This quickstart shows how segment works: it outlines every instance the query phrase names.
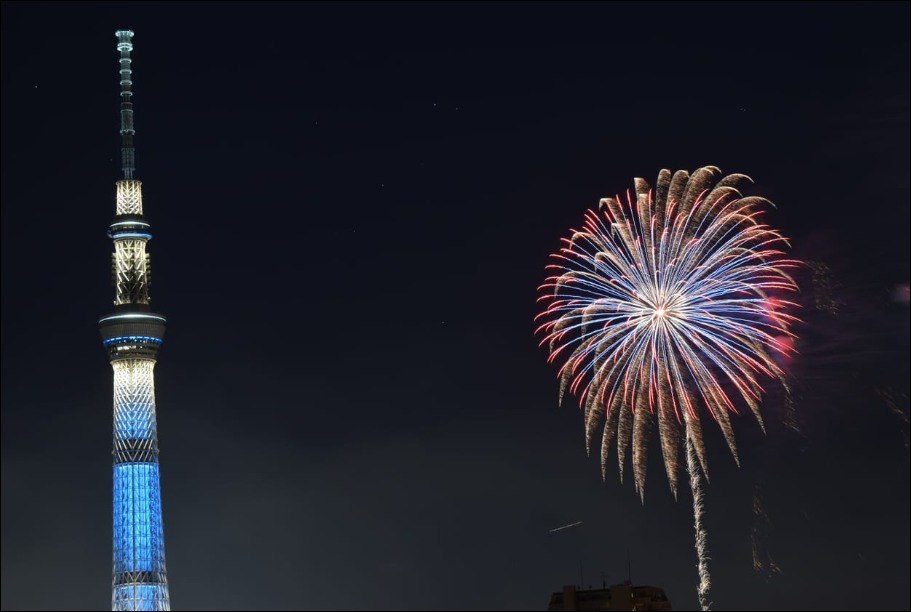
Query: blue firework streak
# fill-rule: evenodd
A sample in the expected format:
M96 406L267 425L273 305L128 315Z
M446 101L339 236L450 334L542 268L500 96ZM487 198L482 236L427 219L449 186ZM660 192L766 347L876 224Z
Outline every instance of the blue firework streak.
M798 263L785 258L786 239L759 218L769 202L761 197L742 197L736 185L749 177L733 173L715 182L720 170L707 166L694 172L661 170L654 193L644 179L635 178L635 195L601 199L598 210L588 210L583 227L567 238L548 269L554 272L540 288L546 309L538 315L543 344L549 345L551 362L560 361L561 401L567 389L579 397L585 415L587 447L603 421L602 467L605 471L611 442L615 437L621 474L630 448L636 489L644 495L647 437L656 416L669 484L676 495L680 433L691 438L702 470L708 473L699 414L706 410L718 423L736 460L737 454L730 414L747 405L762 424L760 409L763 381L784 378L776 359L793 351L789 326L795 319L785 311L793 304L779 297L797 288L787 271Z

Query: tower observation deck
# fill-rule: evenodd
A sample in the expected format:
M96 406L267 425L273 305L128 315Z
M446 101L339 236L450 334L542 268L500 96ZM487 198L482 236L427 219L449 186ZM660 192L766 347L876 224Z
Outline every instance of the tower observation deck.
M107 235L113 240L112 279L115 290L113 312L98 319L100 333L114 372L113 428L113 555L112 610L170 610L164 551L153 369L163 340L166 323L165 316L151 312L149 295L150 265L147 244L152 237L149 224L143 216L141 182L134 178L135 166L131 57L133 31L119 29L116 33L120 53L121 117L121 154L123 178L116 183L116 212Z

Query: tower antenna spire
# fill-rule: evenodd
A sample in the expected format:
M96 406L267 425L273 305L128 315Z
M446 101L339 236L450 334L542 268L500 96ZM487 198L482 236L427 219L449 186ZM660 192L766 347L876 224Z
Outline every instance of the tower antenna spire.
M115 32L118 39L117 48L120 52L121 118L121 125L120 132L122 140L121 146L123 179L132 179L135 168L135 152L133 140L135 133L133 119L132 96L132 84L131 53L133 49L132 39L134 31L126 29L122 29Z

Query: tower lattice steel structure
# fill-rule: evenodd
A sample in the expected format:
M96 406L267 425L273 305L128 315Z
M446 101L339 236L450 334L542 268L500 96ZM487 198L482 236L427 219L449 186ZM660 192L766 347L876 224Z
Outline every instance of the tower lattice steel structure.
M113 241L112 274L115 288L114 313L99 318L99 327L114 373L113 430L113 554L112 610L170 610L164 553L153 371L165 331L166 317L151 312L149 294L150 262L146 247L151 237L149 224L143 216L141 182L134 178L135 168L131 56L133 31L120 29L116 33L120 58L122 163L123 179L116 182L116 213L108 234Z

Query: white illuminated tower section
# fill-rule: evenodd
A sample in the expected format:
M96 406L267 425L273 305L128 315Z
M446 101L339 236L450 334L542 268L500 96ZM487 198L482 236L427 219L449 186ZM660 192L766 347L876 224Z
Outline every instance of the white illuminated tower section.
M166 317L151 312L149 293L150 265L146 247L151 235L143 214L141 183L134 178L135 167L131 69L132 30L116 31L120 56L122 162L123 178L117 182L115 218L108 233L114 245L112 272L115 289L114 312L99 319L99 328L114 371L113 428L113 559L112 610L170 610L164 553L153 371L165 329Z

